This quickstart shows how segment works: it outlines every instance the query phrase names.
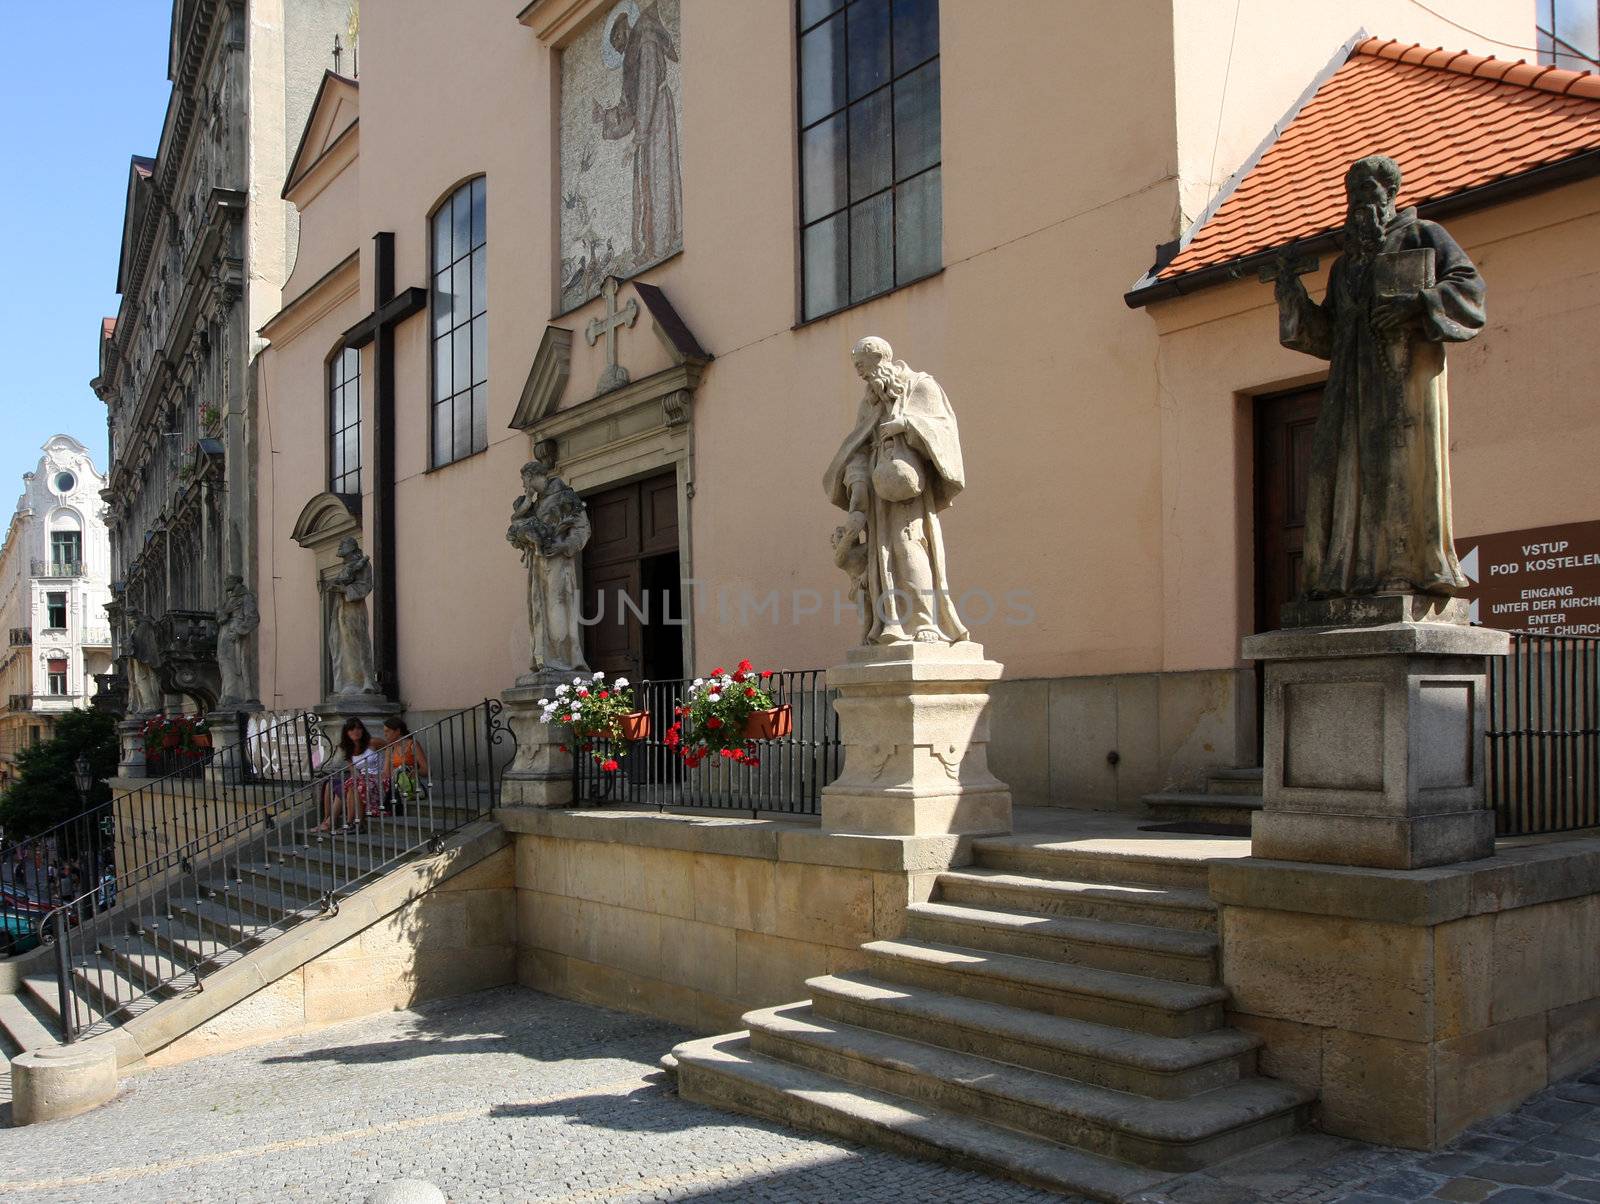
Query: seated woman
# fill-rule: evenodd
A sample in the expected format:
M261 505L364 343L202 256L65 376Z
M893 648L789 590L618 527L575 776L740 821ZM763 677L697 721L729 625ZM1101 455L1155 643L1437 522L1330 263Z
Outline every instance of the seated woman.
M383 780L383 798L394 800L397 805L396 814L400 814L399 807L417 798L422 784L429 774L428 760L420 742L409 733L409 728L400 716L391 716L384 721L383 754L384 767Z
M335 773L323 786L324 821L312 831L321 832L347 833L359 829L365 796L376 794L380 766L379 751L383 746L383 739L373 737L358 716L346 719L341 731L338 750L326 766Z

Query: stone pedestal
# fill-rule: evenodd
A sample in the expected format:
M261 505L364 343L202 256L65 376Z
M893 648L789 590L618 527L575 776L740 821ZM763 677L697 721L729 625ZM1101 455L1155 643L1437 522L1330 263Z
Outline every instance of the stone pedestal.
M1488 658L1508 651L1507 634L1464 625L1464 603L1410 594L1295 604L1285 608L1285 620L1309 624L1245 638L1242 655L1265 665L1265 705L1263 810L1253 818L1253 852L1256 857L1302 862L1407 869L1480 859L1493 852L1493 814L1486 806L1484 753Z
M147 773L147 767L143 729L145 721L150 717L148 712L130 715L118 723L117 730L121 753L118 769L118 776L126 778L144 778Z
M517 753L501 778L501 806L545 807L569 807L574 802L572 753L560 751L563 730L541 722L539 700L551 698L557 686L571 681L572 673L523 674L516 686L503 692L504 716L516 740Z
M208 779L225 784L237 784L246 781L250 774L247 746L249 716L263 709L259 703L234 709L214 710L206 716L214 751L206 770Z
M338 750L342 727L348 718L360 718L373 736L381 736L383 720L391 716L404 714L406 704L378 695L356 695L338 697L317 705L313 710L321 725L331 753Z
M851 651L845 664L828 672L828 686L837 691L836 705L845 752L842 775L822 791L822 827L825 832L901 836L1008 833L1011 829L1011 790L991 773L987 764L989 688L1002 674L1002 665L984 658L982 645L964 642L955 644L911 644L861 647Z

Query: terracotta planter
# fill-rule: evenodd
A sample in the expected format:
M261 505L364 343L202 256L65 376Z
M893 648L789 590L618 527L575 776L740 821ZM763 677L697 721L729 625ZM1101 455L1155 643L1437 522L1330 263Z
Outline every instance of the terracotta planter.
M792 708L787 704L775 708L753 712L746 718L743 735L746 739L759 740L773 740L789 736L793 729Z
M641 741L649 738L651 733L651 717L649 711L637 711L624 715L621 720L622 734L623 739L629 741Z
M212 748L212 738L209 732L194 733L193 741L195 748L202 750L208 750Z

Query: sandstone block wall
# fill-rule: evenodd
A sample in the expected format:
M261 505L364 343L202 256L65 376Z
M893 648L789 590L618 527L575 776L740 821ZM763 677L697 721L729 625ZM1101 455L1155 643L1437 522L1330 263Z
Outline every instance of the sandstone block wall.
M626 813L535 812L507 809L496 814L515 835L519 953L518 980L524 985L561 996L648 1013L705 1033L735 1030L744 1011L808 997L805 978L862 966L861 943L903 934L907 902L928 898L935 874L967 846L956 838L889 838L822 836L811 824Z
M1319 1091L1322 1128L1341 1135L1421 1149L1441 1145L1475 1120L1505 1111L1539 1089L1600 1059L1600 873L1600 838L1503 845L1495 857L1431 870L1391 871L1247 860L1212 869L1212 891L1221 906L1224 981L1233 994L1231 1022L1265 1038L1264 1071Z

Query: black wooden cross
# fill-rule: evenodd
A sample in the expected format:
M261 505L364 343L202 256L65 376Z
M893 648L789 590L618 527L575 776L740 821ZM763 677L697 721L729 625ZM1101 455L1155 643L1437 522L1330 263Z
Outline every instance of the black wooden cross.
M375 234L375 310L344 334L344 346L358 349L373 344L374 449L376 474L372 491L372 529L370 553L375 572L374 591L373 642L379 688L389 698L399 701L398 646L396 621L395 442L395 396L394 329L402 321L424 310L427 303L427 289L412 286L397 294L394 282L394 233L382 232Z

